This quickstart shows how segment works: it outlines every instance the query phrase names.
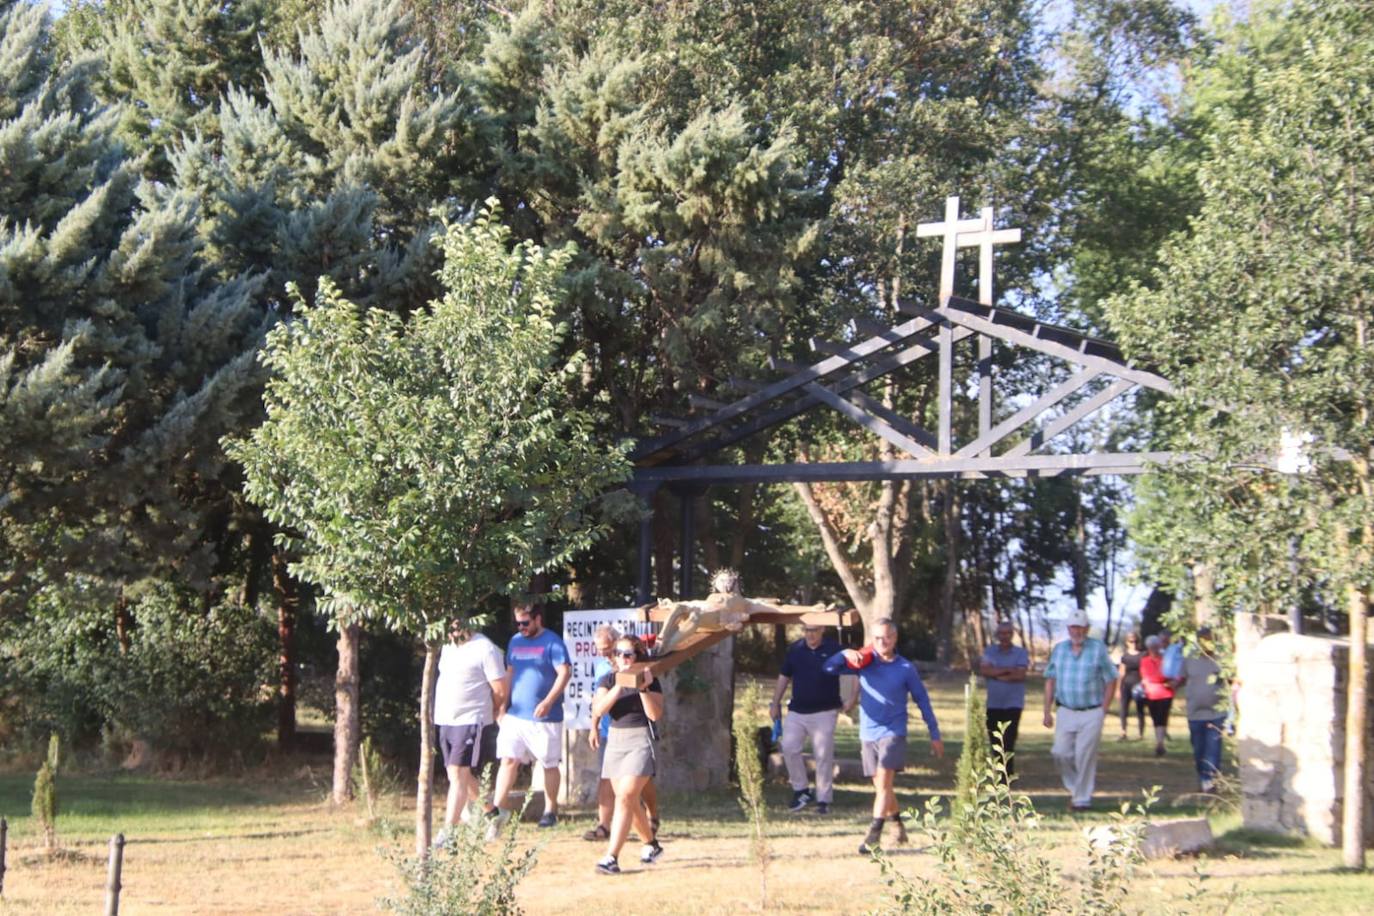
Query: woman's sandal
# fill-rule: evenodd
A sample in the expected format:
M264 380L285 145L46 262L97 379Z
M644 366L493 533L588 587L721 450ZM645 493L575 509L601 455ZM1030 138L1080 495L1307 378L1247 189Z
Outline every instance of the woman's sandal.
M597 841L609 839L610 835L609 829L606 825L598 824L595 828L584 833L583 839L587 841Z

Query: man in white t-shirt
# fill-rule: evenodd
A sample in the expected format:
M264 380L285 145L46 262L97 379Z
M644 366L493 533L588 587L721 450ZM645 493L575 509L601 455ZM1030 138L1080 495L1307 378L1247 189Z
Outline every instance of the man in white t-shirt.
M496 714L505 702L505 668L503 652L482 634L474 631L460 619L450 623L450 642L441 649L434 707L434 721L439 733L438 743L444 760L449 784L443 829L437 835L435 845L441 845L446 841L454 823L469 802L477 799L479 792L477 772L496 760Z

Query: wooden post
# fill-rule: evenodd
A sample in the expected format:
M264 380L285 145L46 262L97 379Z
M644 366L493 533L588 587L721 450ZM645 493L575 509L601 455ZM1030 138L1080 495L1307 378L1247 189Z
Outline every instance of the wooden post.
M6 818L0 817L0 897L3 897L4 879L6 868L6 858L7 836L8 827Z
M123 833L112 836L110 842L105 911L106 916L117 916L119 909L119 898L121 887L122 859L125 842Z
M680 559L681 557L679 592L680 597L685 600L690 599L694 588L693 576L695 564L695 507L696 493L691 490L684 490L680 493L681 521L681 540Z

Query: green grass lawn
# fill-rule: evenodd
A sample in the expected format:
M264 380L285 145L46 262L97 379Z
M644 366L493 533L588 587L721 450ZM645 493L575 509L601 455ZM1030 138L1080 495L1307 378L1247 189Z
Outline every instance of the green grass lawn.
M321 758L288 758L238 778L178 779L123 773L65 773L59 778L60 843L74 854L52 863L38 852L39 839L28 815L32 774L0 774L0 813L10 820L9 865L0 913L89 913L101 906L106 843L116 831L127 835L124 913L346 913L375 911L377 898L394 890L395 871L378 853L388 842L353 809L334 812L325 804L329 761ZM1219 841L1209 856L1151 863L1137 880L1142 913L1158 908L1158 901L1180 901L1200 880L1204 896L1194 912L1351 913L1374 912L1374 880L1339 869L1339 852L1298 838L1269 836L1244 830L1234 809L1196 795L1185 728L1177 727L1166 758L1154 758L1151 741L1116 742L1114 721L1102 749L1097 812L1071 816L1048 754L1051 738L1032 706L1019 746L1020 784L1045 817L1033 840L1062 865L1070 881L1081 868L1084 828L1108 820L1113 808L1151 786L1160 787L1154 817L1208 816ZM580 839L589 817L574 812L556 830L525 833L540 846L537 878L521 885L521 904L531 913L568 913L607 908L638 912L648 892L655 895L655 912L693 914L758 910L760 881L749 859L746 825L733 792L719 791L664 799L665 861L604 883L589 876L598 849ZM872 796L863 781L839 783L832 817L786 814L787 784L776 780L768 786L774 859L768 878L768 912L851 912L876 908L887 892L876 866L854 854ZM932 697L946 737L946 759L928 757L923 727L913 718L912 768L898 779L902 804L913 807L952 788L962 733L962 677L931 677ZM385 801L386 819L398 829L393 846L404 848L412 817L410 793L398 792ZM919 879L934 874L933 857L921 852L918 848L894 851L899 869ZM856 728L845 721L838 736L841 756L857 756ZM828 891L845 887L842 899Z

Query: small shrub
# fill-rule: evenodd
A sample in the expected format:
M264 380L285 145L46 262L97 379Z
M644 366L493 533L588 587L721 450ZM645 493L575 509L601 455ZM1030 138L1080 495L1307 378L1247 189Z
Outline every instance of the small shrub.
M474 818L472 823L454 825L446 842L426 857L406 856L394 849L385 855L399 868L405 889L404 897L382 899L381 907L404 916L435 916L439 914L481 914L485 916L512 916L521 912L514 898L518 883L533 869L537 859L537 848L516 849L521 817L515 814L499 845L488 844L485 838L487 823L486 818Z
M976 803L979 790L980 774L992 765L992 748L987 736L986 711L982 695L978 688L977 675L971 675L965 689L965 736L957 768L957 780L953 803L957 810Z
M31 813L43 833L45 849L50 853L56 850L56 819L59 807L56 780L59 763L59 738L54 733L50 738L47 756L37 771L32 798Z
M753 714L762 704L762 692L757 682L752 682L736 695L736 703L750 714L736 714L733 718L735 760L740 792L739 802L749 823L750 847L751 859L758 865L760 874L761 907L767 909L767 875L771 854L768 838L767 814L762 767L755 738L757 731Z
M1028 796L1013 793L1006 779L1004 754L997 752L996 759L973 768L975 783L965 803L956 805L949 819L942 816L942 799L930 799L919 819L937 862L938 878L918 884L896 870L892 862L880 853L876 855L892 893L890 904L878 912L901 914L988 913L1049 914L1118 914L1126 912L1125 903L1134 886L1133 875L1142 860L1140 849L1148 810L1155 800L1152 793L1133 809L1125 805L1107 828L1100 830L1087 852L1088 866L1080 881L1067 883L1051 860L1034 848L1032 838L1041 821Z

